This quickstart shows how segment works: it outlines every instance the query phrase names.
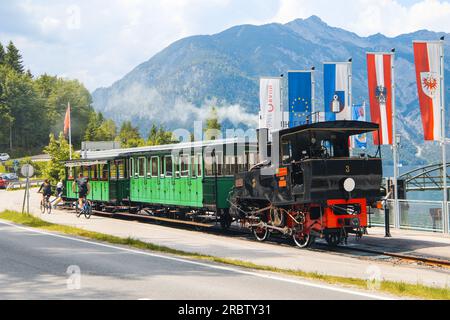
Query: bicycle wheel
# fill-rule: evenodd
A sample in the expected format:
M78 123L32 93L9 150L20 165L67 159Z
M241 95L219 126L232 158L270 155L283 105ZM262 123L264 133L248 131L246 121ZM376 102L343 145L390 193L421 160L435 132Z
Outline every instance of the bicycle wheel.
M78 218L83 214L83 210L79 208L79 202L77 201L75 208L76 206L76 215Z
M90 218L92 214L92 206L90 202L88 200L85 205L84 212L84 216L85 214L86 219L90 219Z

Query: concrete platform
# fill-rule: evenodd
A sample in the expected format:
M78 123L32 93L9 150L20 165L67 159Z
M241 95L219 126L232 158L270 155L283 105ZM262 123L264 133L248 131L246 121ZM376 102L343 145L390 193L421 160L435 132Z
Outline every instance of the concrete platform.
M251 262L258 264L330 275L368 279L374 276L389 280L423 284L442 287L450 287L450 269L433 267L408 263L403 263L385 256L353 253L331 252L320 250L302 250L287 244L282 245L275 243L260 243L239 238L222 236L152 224L127 221L95 216L88 220L76 217L75 214L56 210L50 215L40 215L38 207L40 197L34 189L31 194L31 212L49 222L73 226L92 231L100 232L121 237L130 237L151 243L166 246L180 250ZM360 244L394 249L403 252L414 252L447 257L450 250L450 239L434 235L418 234L400 231L392 234L398 238L388 239L383 239L383 229L372 229L370 236L363 239ZM0 191L0 211L5 209L20 210L22 205L23 191L12 192ZM351 240L349 246L355 245Z

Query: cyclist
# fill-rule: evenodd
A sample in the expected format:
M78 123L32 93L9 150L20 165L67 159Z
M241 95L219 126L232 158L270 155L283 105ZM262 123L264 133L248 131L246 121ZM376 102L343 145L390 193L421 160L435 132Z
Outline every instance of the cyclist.
M63 182L61 180L57 183L56 190L56 197L52 202L54 208L62 201L63 189L64 189Z
M52 194L52 188L50 183L48 179L46 179L41 185L39 191L38 189L38 193L42 193L42 198L41 203L43 204L45 200L49 200Z
M85 178L81 172L78 179L76 179L72 185L72 189L73 189L75 193L75 186L78 185L78 206L81 210L83 207L83 203L86 199L87 195L91 194L90 193L90 185L87 177Z

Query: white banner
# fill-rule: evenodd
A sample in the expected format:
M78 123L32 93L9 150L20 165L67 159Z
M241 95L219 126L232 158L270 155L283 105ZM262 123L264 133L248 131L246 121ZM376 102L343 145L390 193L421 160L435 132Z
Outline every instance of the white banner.
M260 117L259 128L267 128L270 132L282 129L283 114L282 110L281 101L281 84L282 78L260 78Z

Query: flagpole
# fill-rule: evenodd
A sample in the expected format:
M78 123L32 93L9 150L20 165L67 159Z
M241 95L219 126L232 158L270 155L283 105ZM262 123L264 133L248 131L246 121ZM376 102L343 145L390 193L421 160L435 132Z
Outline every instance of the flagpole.
M71 113L70 102L68 102L69 119L69 152L70 160L72 160L72 146L71 129Z
M444 38L441 38L440 42L441 44L441 58L440 56L441 64L441 77L440 81L441 99L441 129L442 149L443 171L443 187L444 191L443 200L444 201L443 214L444 215L442 220L444 224L443 229L444 234L449 232L448 199L447 174L446 148L446 129L445 118L446 114L445 109L445 87L444 89L445 82L445 78L444 71L445 73L444 64Z
M394 189L394 195L395 217L396 217L395 222L395 227L400 229L400 209L398 195L398 179L399 175L398 164L399 161L398 156L398 146L396 124L397 115L396 108L396 96L395 91L396 93L395 72L395 49L392 49L391 52L392 60L391 58L392 64L391 68L392 90L392 125L393 147L393 153L394 175L394 179L393 183Z
M315 111L315 79L314 75L315 71L315 67L312 67L311 72L311 99L312 103L311 114L310 118L311 116L310 122L313 123L314 123L313 119Z

